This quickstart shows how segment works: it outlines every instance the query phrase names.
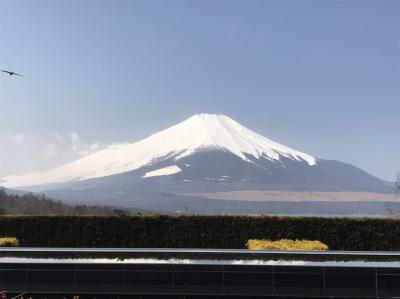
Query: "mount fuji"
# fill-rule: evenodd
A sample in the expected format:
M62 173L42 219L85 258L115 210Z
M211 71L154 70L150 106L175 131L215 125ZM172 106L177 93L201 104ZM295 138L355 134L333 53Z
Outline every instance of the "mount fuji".
M326 193L345 192L353 192L384 194L394 193L391 185L351 165L337 161L320 159L278 143L252 131L225 115L197 114L180 123L134 143L115 144L84 157L45 172L33 172L22 175L12 175L0 179L0 185L9 188L42 192L56 198L72 203L106 204L116 206L137 208L162 211L231 211L231 207L238 204L245 205L246 199L233 201L213 198L208 195L235 192L285 192L286 194L318 192Z

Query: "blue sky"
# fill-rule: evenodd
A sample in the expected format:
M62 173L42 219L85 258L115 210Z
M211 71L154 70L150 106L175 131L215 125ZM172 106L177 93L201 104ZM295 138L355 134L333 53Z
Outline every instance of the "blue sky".
M400 168L400 1L380 0L334 0L220 1L162 1L42 1L2 0L0 4L0 68L23 73L24 78L0 75L0 176L50 168L88 153L113 142L135 141L197 113L224 113L253 130L281 143L321 158L338 160L351 163L383 179L392 180Z

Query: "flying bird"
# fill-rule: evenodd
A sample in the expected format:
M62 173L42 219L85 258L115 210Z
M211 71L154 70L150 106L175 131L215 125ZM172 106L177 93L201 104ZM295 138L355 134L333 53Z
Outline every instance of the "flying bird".
M4 70L0 70L2 72L9 74L11 76L15 75L18 76L25 77L23 75L10 71Z

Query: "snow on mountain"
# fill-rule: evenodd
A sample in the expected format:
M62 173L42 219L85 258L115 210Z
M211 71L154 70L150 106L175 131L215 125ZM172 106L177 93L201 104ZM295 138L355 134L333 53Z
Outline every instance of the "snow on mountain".
M316 159L309 155L295 150L273 141L248 129L232 119L224 115L206 114L197 114L178 124L150 136L140 141L134 143L114 144L106 148L74 161L44 172L34 172L23 175L13 175L0 179L0 185L7 187L17 187L78 181L95 178L99 178L135 170L141 167L171 158L178 160L197 152L211 149L229 152L250 163L255 163L247 157L252 156L258 159L262 157L274 162L279 161L282 157L297 161L306 163L311 166L316 165ZM173 165L168 167L154 171L145 174L144 178L153 176L168 175L179 172L179 167Z
M178 166L174 165L172 166L171 166L159 169L149 172L148 172L141 178L147 178L151 177L160 176L171 175L182 171Z

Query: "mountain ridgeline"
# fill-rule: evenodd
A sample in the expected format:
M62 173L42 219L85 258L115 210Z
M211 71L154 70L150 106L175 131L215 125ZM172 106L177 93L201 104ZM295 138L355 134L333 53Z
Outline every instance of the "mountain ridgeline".
M368 193L380 195L393 194L394 190L391 184L369 174L355 166L337 161L320 159L278 143L252 131L224 115L199 114L167 129L134 143L114 144L97 152L45 172L38 172L15 176L10 176L0 179L0 185L23 190L38 191L69 203L88 204L107 204L120 207L137 208L148 210L217 213L250 213L265 212L276 204L281 206L280 212L291 209L282 203L270 202L266 203L261 199L257 204L245 197L246 192L283 192L282 202L297 202L296 193L339 193ZM223 198L230 192L244 192L243 198ZM218 199L213 198L213 194L218 194Z

